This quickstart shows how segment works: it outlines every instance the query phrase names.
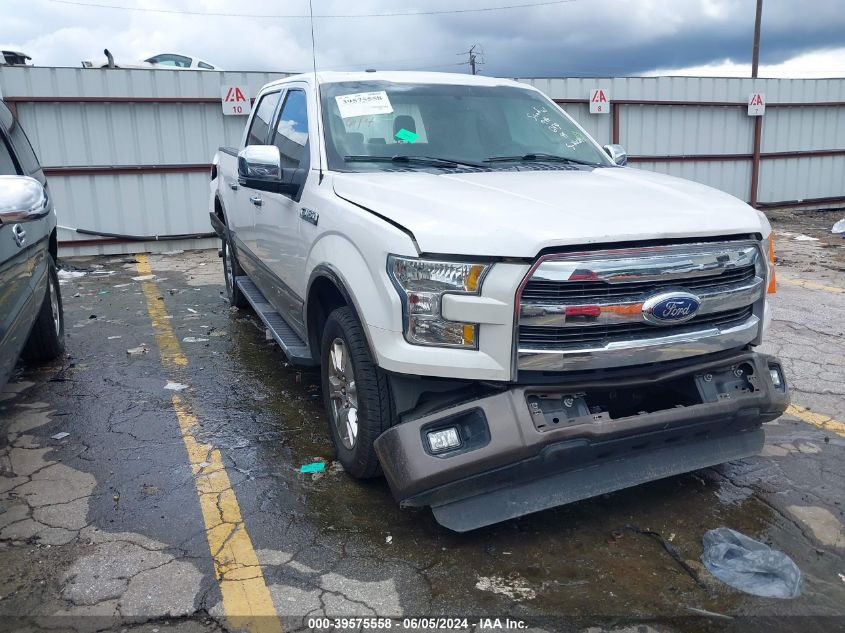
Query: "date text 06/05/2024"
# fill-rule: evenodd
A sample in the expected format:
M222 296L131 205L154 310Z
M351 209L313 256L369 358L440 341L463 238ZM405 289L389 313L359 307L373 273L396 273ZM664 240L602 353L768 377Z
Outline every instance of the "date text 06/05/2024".
M469 618L429 617L410 617L399 620L381 617L372 617L366 618L352 617L350 618L310 618L307 623L309 628L313 630L341 630L345 629L362 630L387 630L391 629L400 630L468 630L472 626L477 630L522 630L527 628L527 623L522 620L509 618L487 617L480 618L471 622Z

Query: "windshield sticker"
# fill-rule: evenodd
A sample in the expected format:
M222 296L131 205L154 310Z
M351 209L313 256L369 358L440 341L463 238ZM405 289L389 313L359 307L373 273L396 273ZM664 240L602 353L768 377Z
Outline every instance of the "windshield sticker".
M335 97L341 118L345 119L353 117L381 114L388 114L394 112L386 91L377 91L375 92L357 93L337 96Z
M412 143L416 142L419 138L419 134L406 129L402 128L395 133L395 138L403 142Z

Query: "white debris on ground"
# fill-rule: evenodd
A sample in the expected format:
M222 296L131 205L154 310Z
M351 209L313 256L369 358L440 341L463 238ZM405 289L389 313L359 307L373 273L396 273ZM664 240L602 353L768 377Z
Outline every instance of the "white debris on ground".
M831 230L831 233L837 234L841 233L845 233L845 217L834 224Z
M181 383L170 381L168 381L164 388L164 389L173 391L180 392L188 388L188 385Z
M144 343L137 347L133 348L127 349L127 354L132 355L144 354L148 353L148 346Z
M536 593L520 575L516 574L512 574L507 578L496 576L487 577L479 576L476 585L476 589L506 596L515 601L531 600L536 597Z
M188 343L195 343L206 342L210 339L206 338L196 337L191 336L187 336L182 339L183 342Z
M799 234L792 238L796 241L819 241L819 238L817 238L802 234Z
M60 283L60 285L65 285L68 281L73 279L77 279L86 275L87 273L83 271L77 271L61 269L56 272Z

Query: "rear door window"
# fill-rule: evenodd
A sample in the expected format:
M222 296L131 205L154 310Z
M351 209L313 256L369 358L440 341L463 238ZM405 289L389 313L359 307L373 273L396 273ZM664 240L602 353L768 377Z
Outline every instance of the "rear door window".
M266 93L261 97L255 110L247 137L246 145L265 145L267 141L270 124L279 96L279 92Z

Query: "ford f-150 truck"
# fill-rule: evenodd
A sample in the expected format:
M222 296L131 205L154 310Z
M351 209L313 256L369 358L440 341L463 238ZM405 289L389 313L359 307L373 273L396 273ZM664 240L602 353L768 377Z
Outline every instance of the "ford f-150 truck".
M210 221L221 239L227 294L233 306L252 306L294 365L319 365L326 411L338 459L354 478L384 476L402 506L430 506L441 525L462 531L645 482L753 455L763 445L762 423L780 417L789 402L785 377L779 359L756 352L770 318L766 295L775 287L772 230L764 215L730 195L696 183L624 166L627 156L620 146L600 147L575 121L537 89L509 80L434 73L365 72L300 74L266 85L257 96L239 148L220 148L211 169Z

